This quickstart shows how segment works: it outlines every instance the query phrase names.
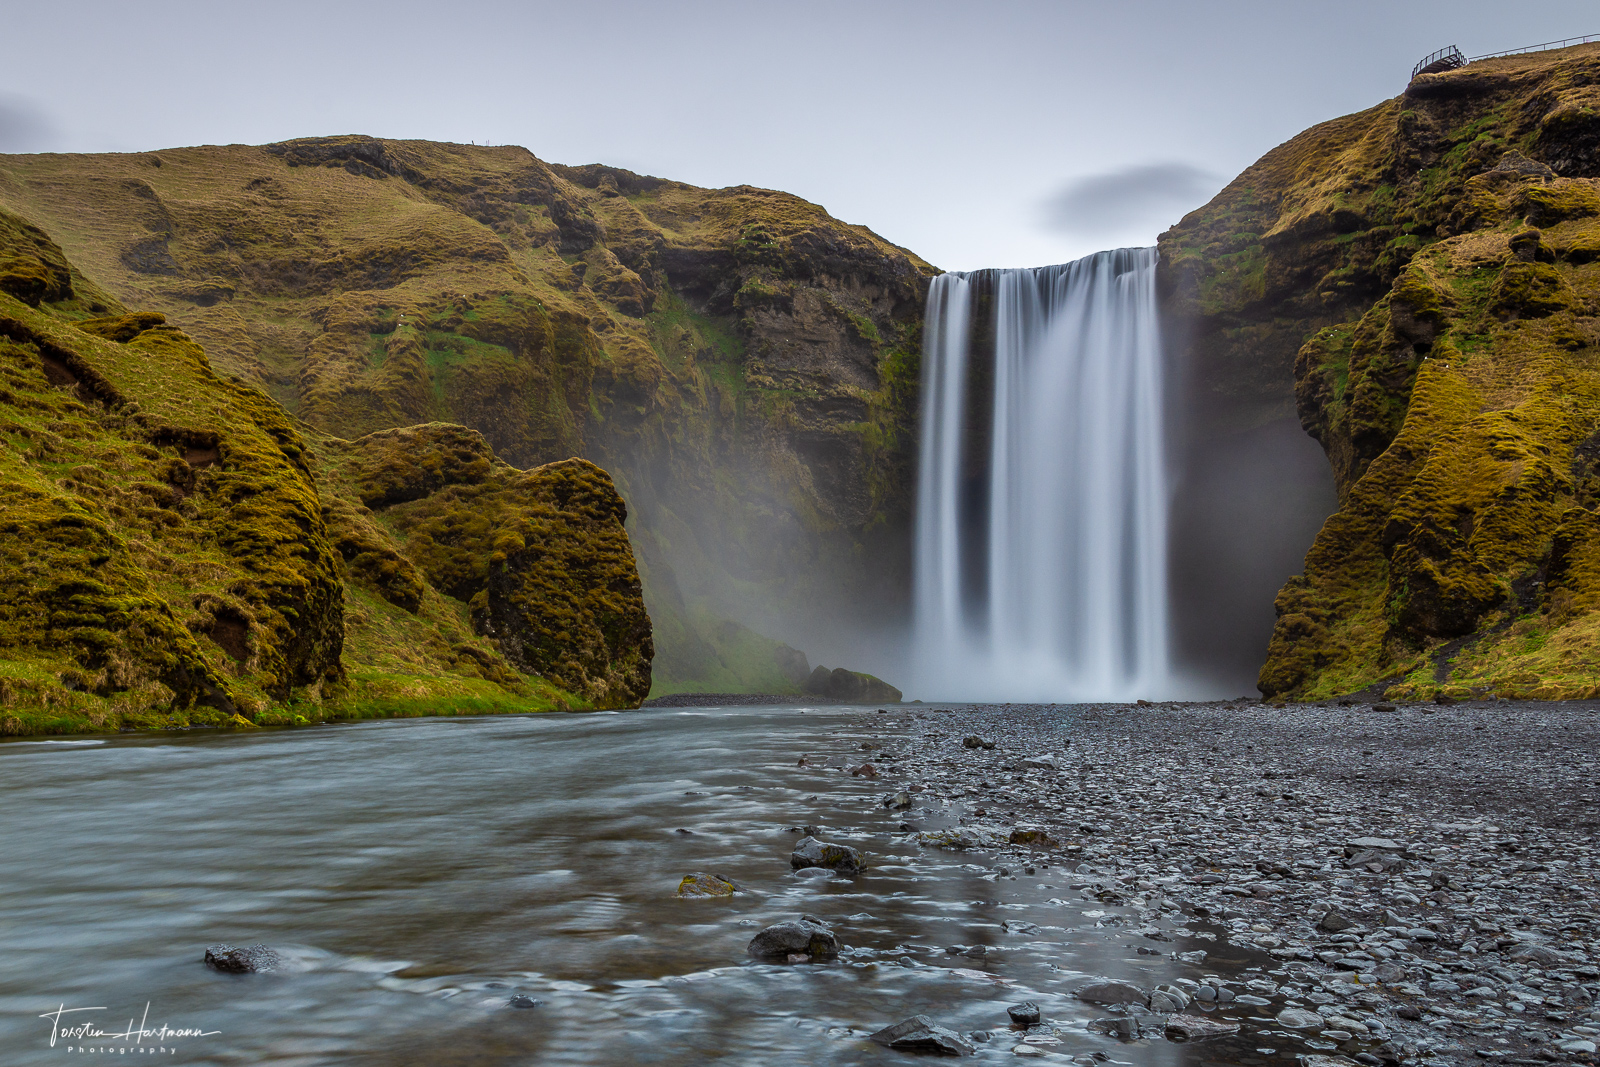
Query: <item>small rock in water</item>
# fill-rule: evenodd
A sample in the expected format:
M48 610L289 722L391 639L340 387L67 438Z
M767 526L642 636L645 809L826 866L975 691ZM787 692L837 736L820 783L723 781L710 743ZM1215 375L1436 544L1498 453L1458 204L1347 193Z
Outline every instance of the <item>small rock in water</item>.
M964 738L963 743L965 748L977 750L975 749L991 750L996 747L996 742L985 739L977 735L970 735Z
M733 882L718 875L697 872L684 876L680 883L676 895L681 898L697 898L733 896L738 890L738 886Z
M1223 1020L1214 1020L1199 1016L1178 1014L1169 1016L1166 1023L1164 1033L1169 1040L1182 1041L1193 1041L1236 1033L1240 1028L1239 1023Z
M508 1001L508 1006L514 1009L530 1009L540 1006L541 1002L534 998L524 995L519 994L511 997Z
M760 931L748 945L748 954L762 959L792 962L814 959L829 959L837 957L839 949L837 937L823 921L812 916L803 916L798 920L777 924ZM795 960L796 955L803 959Z
M912 806L912 797L907 791L901 790L886 798L883 802L884 807L894 810L903 810Z
M976 1047L955 1032L935 1024L927 1015L917 1015L871 1035L870 1040L893 1050L962 1057L976 1055Z
M1009 836L1009 842L1014 845L1018 845L1041 850L1059 848L1059 842L1045 831L1040 829L1019 827L1012 830Z
M1077 995L1080 999L1090 1003L1107 1004L1133 1004L1146 1005L1149 996L1140 988L1125 982L1113 981L1105 981L1091 984L1077 991Z
M868 762L850 771L852 776L872 778L878 777L879 772L872 763Z
M273 950L262 944L238 948L225 944L218 944L205 949L204 962L216 970L228 973L264 973L276 970L283 965L283 959Z
M1014 1024L1025 1027L1036 1025L1041 1021L1041 1012L1039 1006L1032 1002L1025 1002L1010 1006L1006 1009L1009 1017Z
M862 867L859 852L852 847L822 842L808 835L797 844L791 856L791 867L796 870L807 868L823 868L845 874L858 874Z
M1021 762L1022 768L1028 770L1046 770L1053 771L1059 769L1056 756L1044 754L1035 756L1025 757Z
M1286 1008L1276 1016L1276 1022L1287 1029L1300 1030L1320 1030L1324 1024L1323 1017L1317 1013L1297 1008Z

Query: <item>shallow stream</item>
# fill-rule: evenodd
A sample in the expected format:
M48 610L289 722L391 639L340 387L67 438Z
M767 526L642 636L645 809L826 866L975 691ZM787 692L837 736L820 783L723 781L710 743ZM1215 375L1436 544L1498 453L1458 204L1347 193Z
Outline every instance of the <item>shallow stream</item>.
M795 765L800 754L841 764L894 743L871 709L765 707L381 722L242 734L167 735L0 744L0 1061L21 1066L74 1060L67 1048L125 1048L187 1064L913 1064L917 1059L870 1044L865 1035L920 1011L957 1031L990 1030L978 1058L1010 1057L1019 1037L1008 1025L1005 1005L1033 999L1049 1024L1036 1038L1057 1062L1099 1052L1121 1063L1292 1063L1291 1048L1257 1051L1261 1036L1185 1045L1158 1040L1123 1043L1085 1028L1108 1013L1069 995L1089 974L1151 985L1251 966L1220 942L1141 938L1124 909L1084 894L1063 865L997 876L993 856L921 849L898 829L906 817L933 828L938 818L888 812L880 802L893 783ZM830 921L847 949L838 962L789 966L752 962L744 948L758 928L804 913ZM804 823L865 851L871 868L854 880L797 876L787 859ZM290 959L281 974L225 976L200 962L205 947L267 943ZM73 1039L40 1014L60 1010L109 1032L163 1025L209 1033L163 1040ZM745 889L730 899L676 900L678 880L696 870L723 874ZM1170 956L1197 947L1214 953L1200 966ZM1007 932L1005 921L1037 924L1036 931ZM508 1007L517 995L539 1001L534 1008Z

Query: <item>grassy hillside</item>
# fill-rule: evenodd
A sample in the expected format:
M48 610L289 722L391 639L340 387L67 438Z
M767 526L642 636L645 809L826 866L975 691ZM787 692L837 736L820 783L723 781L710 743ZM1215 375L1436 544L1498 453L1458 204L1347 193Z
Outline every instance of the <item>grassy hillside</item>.
M1399 697L1499 694L1548 698L1600 695L1600 492L1595 459L1600 449L1600 45L1488 61L1415 80L1402 97L1314 128L1275 150L1161 239L1166 295L1195 326L1197 366L1230 419L1289 402L1289 382L1301 423L1324 446L1338 483L1341 507L1324 525L1299 575L1279 594L1277 626L1259 684L1269 696L1326 696L1376 685Z
M407 478L379 439L348 441L304 429L264 392L237 377L217 374L200 345L153 312L132 313L83 277L42 230L0 209L0 511L0 732L15 734L204 724L246 726L338 716L637 705L649 689L650 631L622 521L626 510L604 472L578 459L521 472L497 460L479 435L459 427L419 427L409 432L418 439L446 439L473 454L467 468L429 461L423 449L405 457L428 473ZM473 503L474 538L437 539L425 553L395 509L446 517L467 491L493 500Z
M0 156L0 202L46 228L74 260L126 304L156 311L201 343L218 369L256 385L311 427L343 439L433 420L476 428L502 460L523 468L582 454L611 471L632 505L632 531L652 612L660 625L659 689L765 687L778 644L723 639L723 620L828 635L902 610L920 305L931 268L910 254L791 195L746 187L710 191L606 167L551 167L523 150L348 137L112 155Z

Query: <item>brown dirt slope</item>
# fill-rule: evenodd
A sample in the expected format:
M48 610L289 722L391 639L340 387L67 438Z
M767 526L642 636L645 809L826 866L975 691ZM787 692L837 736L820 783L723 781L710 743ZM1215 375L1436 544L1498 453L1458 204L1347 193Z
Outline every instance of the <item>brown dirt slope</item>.
M1293 399L1302 424L1325 447L1342 503L1277 601L1279 618L1259 684L1270 696L1326 696L1383 682L1396 696L1497 694L1549 698L1600 693L1600 460L1600 45L1483 62L1414 80L1402 97L1315 128L1276 149L1162 238L1164 294L1194 328L1196 374L1209 382L1223 418L1247 420Z
M418 508L463 486L494 489L495 508L476 505L477 542L435 545L418 566L388 517L367 508L363 480L345 474L351 456L374 456L375 448L306 430L257 387L214 370L201 346L155 313L132 313L81 276L44 232L0 208L0 557L0 732L9 734L194 725L248 725L376 714L535 709L564 706L636 706L649 690L650 631L622 522L626 511L605 473L578 459L523 472L496 461L478 434L459 427L419 427L413 436L443 439L451 456L469 451L475 463L435 462L420 448L402 464L370 464L379 508L397 493ZM466 583L441 594L430 569L475 568L488 592L482 619Z
M792 195L747 187L708 190L610 168L548 166L524 149L343 137L114 155L0 156L0 201L40 225L126 304L158 311L203 344L218 368L258 384L309 426L343 439L434 420L475 428L501 459L524 468L582 454L610 470L633 505L634 538L660 640L662 685L722 689L781 683L766 647L754 667L741 661L746 641L710 617L760 603L752 623L861 615L863 602L901 608L921 305L931 267L905 251Z

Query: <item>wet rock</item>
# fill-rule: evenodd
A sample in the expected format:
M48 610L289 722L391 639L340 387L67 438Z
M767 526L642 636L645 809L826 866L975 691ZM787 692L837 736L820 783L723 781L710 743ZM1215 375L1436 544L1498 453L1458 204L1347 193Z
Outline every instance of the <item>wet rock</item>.
M1041 1019L1041 1012L1039 1006L1032 1002L1024 1002L1019 1004L1008 1006L1006 1010L1013 1024L1025 1027L1037 1025Z
M976 1055L976 1048L962 1036L933 1022L927 1015L917 1015L869 1036L872 1041L893 1050L936 1055L959 1057Z
M1022 920L1004 920L1001 928L1008 933L1028 935L1040 933L1040 927L1036 924Z
M1328 933L1335 933L1352 928L1356 924L1341 912L1337 907L1329 907L1327 911L1317 920L1316 925L1317 929Z
M681 898L700 898L733 896L738 890L738 886L733 882L718 875L697 872L684 876L679 885L676 895Z
M1298 1057L1300 1067L1355 1067L1355 1061L1343 1056L1335 1056L1319 1054L1305 1054Z
M1403 851L1404 847L1393 839L1373 837L1362 837L1349 840L1344 843L1345 857L1352 857L1362 852L1369 851L1380 851L1397 853Z
M1148 1000L1148 993L1138 987L1125 982L1115 981L1102 981L1088 985L1077 991L1078 998L1090 1003L1103 1004L1132 1004L1145 1005Z
M852 847L822 842L811 836L805 836L796 846L791 855L791 868L797 870L808 868L822 868L844 874L857 874L862 868L861 858L858 851Z
M271 972L282 967L284 962L280 955L263 944L259 944L240 948L225 944L219 944L207 948L204 955L204 963L219 971L238 974Z
M1009 836L1009 843L1015 845L1042 850L1051 850L1059 848L1059 842L1046 831L1041 829L1019 827L1012 830Z
M1047 754L1025 757L1021 762L1022 768L1026 770L1045 771L1055 771L1059 769L1057 757Z
M1183 1012L1191 1002L1190 996L1180 988L1168 985L1159 987L1150 994L1148 1005L1151 1011L1161 1014Z
M773 925L761 930L749 943L747 951L751 956L761 959L794 962L793 957L818 960L836 958L839 951L839 944L836 936L830 927L814 916L803 916L797 920Z
M884 799L883 806L891 810L903 810L912 807L912 798L909 792L901 790Z
M1323 1017L1317 1013L1298 1008L1291 1007L1283 1010L1277 1014L1276 1021L1280 1026L1294 1030L1320 1030L1323 1025Z
M919 845L949 850L990 849L1001 847L1007 840L994 831L970 827L956 827L938 830L922 831L917 834L917 841Z
M867 762L849 771L853 777L860 777L875 778L879 776L879 772L874 764Z
M1169 1016L1165 1024L1164 1033L1169 1040L1180 1041L1194 1041L1236 1033L1240 1030L1240 1024L1226 1020L1179 1014Z
M980 749L985 750L993 750L996 746L996 742L981 737L977 735L969 735L963 739L963 746L968 749L976 750Z
M526 995L518 994L509 998L507 1004L510 1008L522 1010L535 1008L541 1005L540 1001Z

